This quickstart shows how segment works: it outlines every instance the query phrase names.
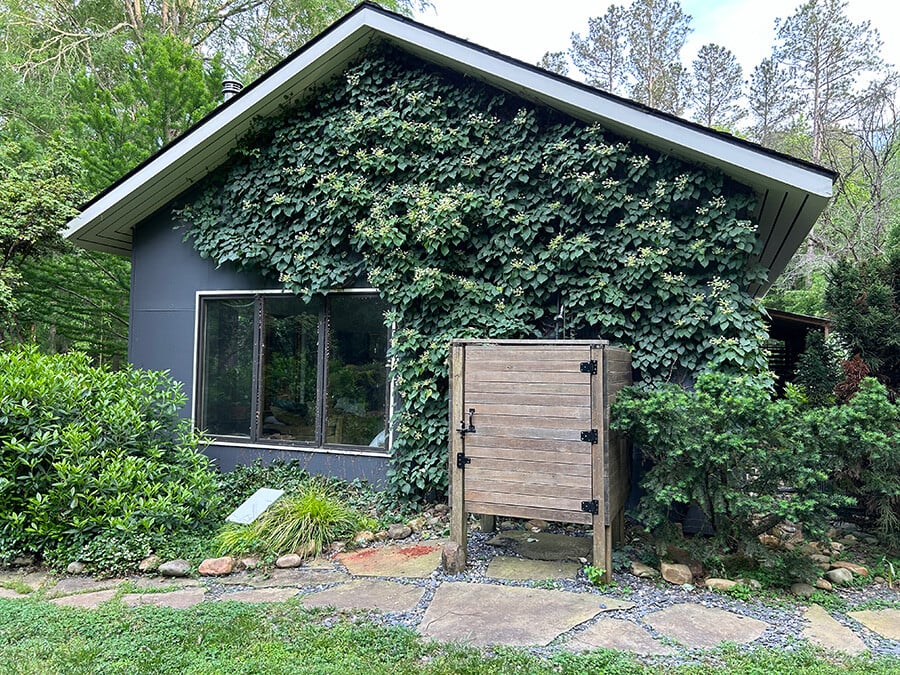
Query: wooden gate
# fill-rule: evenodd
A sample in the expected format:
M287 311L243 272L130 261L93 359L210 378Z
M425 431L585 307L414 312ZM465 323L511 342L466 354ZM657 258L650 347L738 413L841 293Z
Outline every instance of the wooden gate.
M592 524L594 533L593 564L606 570L606 580L610 580L613 531L621 532L623 509L629 486L629 460L625 443L610 435L607 412L616 392L631 381L631 363L629 351L610 347L605 341L456 340L451 343L451 409L450 413L451 537L465 554L467 513Z

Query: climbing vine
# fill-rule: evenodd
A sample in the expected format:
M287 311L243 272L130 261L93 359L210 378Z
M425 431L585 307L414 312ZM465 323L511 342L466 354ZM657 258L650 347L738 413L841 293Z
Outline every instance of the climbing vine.
M752 193L719 173L652 152L594 125L586 125L381 45L373 47L343 74L276 118L266 119L229 162L206 181L195 200L178 212L199 253L220 263L231 261L276 276L286 288L305 298L367 277L390 307L384 321L394 328L391 356L399 401L390 477L399 494L412 497L446 485L447 357L450 338L600 337L631 347L636 371L645 379L682 379L710 367L757 371L763 364L761 342L765 335L760 309L745 290L762 272L747 266L757 238L748 216L754 202Z

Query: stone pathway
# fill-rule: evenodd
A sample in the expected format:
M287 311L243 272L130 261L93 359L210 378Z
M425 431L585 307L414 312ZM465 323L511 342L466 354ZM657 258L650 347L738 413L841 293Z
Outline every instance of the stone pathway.
M507 546L518 551L539 548L540 561L496 554L474 560L465 574L451 577L440 572L440 543L391 544L313 561L300 568L235 573L227 576L175 579L156 577L98 580L87 577L56 577L43 573L0 573L0 599L35 597L66 607L92 608L116 600L130 606L151 605L185 609L203 602L224 601L263 603L293 602L306 607L332 607L338 610L367 612L386 622L414 627L428 639L467 643L474 646L504 645L577 651L601 648L629 651L643 657L664 659L711 648L724 641L751 646L786 647L799 637L829 650L855 654L869 651L900 656L900 609L892 608L833 613L817 605L773 607L754 601L745 603L711 591L691 590L626 575L606 595L575 579L582 563L573 561L583 543L560 540L561 550L554 554L554 540L546 535L507 537Z

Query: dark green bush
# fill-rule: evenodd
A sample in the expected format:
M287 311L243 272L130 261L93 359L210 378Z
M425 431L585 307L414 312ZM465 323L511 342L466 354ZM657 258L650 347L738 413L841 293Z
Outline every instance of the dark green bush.
M641 448L652 464L641 483L646 492L639 505L639 516L645 525L655 529L667 523L673 504L697 504L715 530L716 538L726 551L748 551L759 547L757 536L784 520L801 523L809 536L825 533L832 510L842 500L825 489L828 468L819 454L818 443L810 441L800 406L792 399L772 400L772 380L766 376L729 376L718 372L700 375L692 392L672 383L648 388L630 387L621 392L613 407L613 427L628 434Z
M799 359L794 384L801 387L809 403L813 406L829 405L835 402L835 386L842 380L842 374L839 351L833 341L828 339L821 331L813 330L808 333L805 343L805 348Z
M874 378L864 378L861 383L859 390L847 404L812 410L807 414L813 435L821 445L821 453L831 472L836 488L855 499L874 520L880 535L885 542L900 548L900 407L890 402L886 387Z
M31 347L0 354L0 558L23 552L36 553L59 563L80 557L100 568L118 550L128 560L137 560L156 541L203 524L216 509L215 477L204 455L197 450L200 439L177 413L185 401L177 385L166 373L128 369L116 372L91 367L85 354L43 355Z

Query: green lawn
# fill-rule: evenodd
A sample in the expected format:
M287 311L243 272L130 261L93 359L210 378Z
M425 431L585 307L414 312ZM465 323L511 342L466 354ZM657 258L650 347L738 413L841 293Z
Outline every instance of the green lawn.
M723 673L775 674L853 672L862 675L900 673L900 659L832 659L803 646L796 651L725 649L707 655L703 661L675 668L669 662L645 665L617 652L596 652L585 656L560 653L547 659L519 649L481 650L425 643L411 629L391 628L322 611L304 609L293 603L258 605L232 603L204 603L186 611L152 607L128 608L114 602L95 610L63 608L35 600L0 600L0 673L124 673L181 674L257 673L398 674L407 673L461 674L490 673L647 673L670 672L688 674Z

